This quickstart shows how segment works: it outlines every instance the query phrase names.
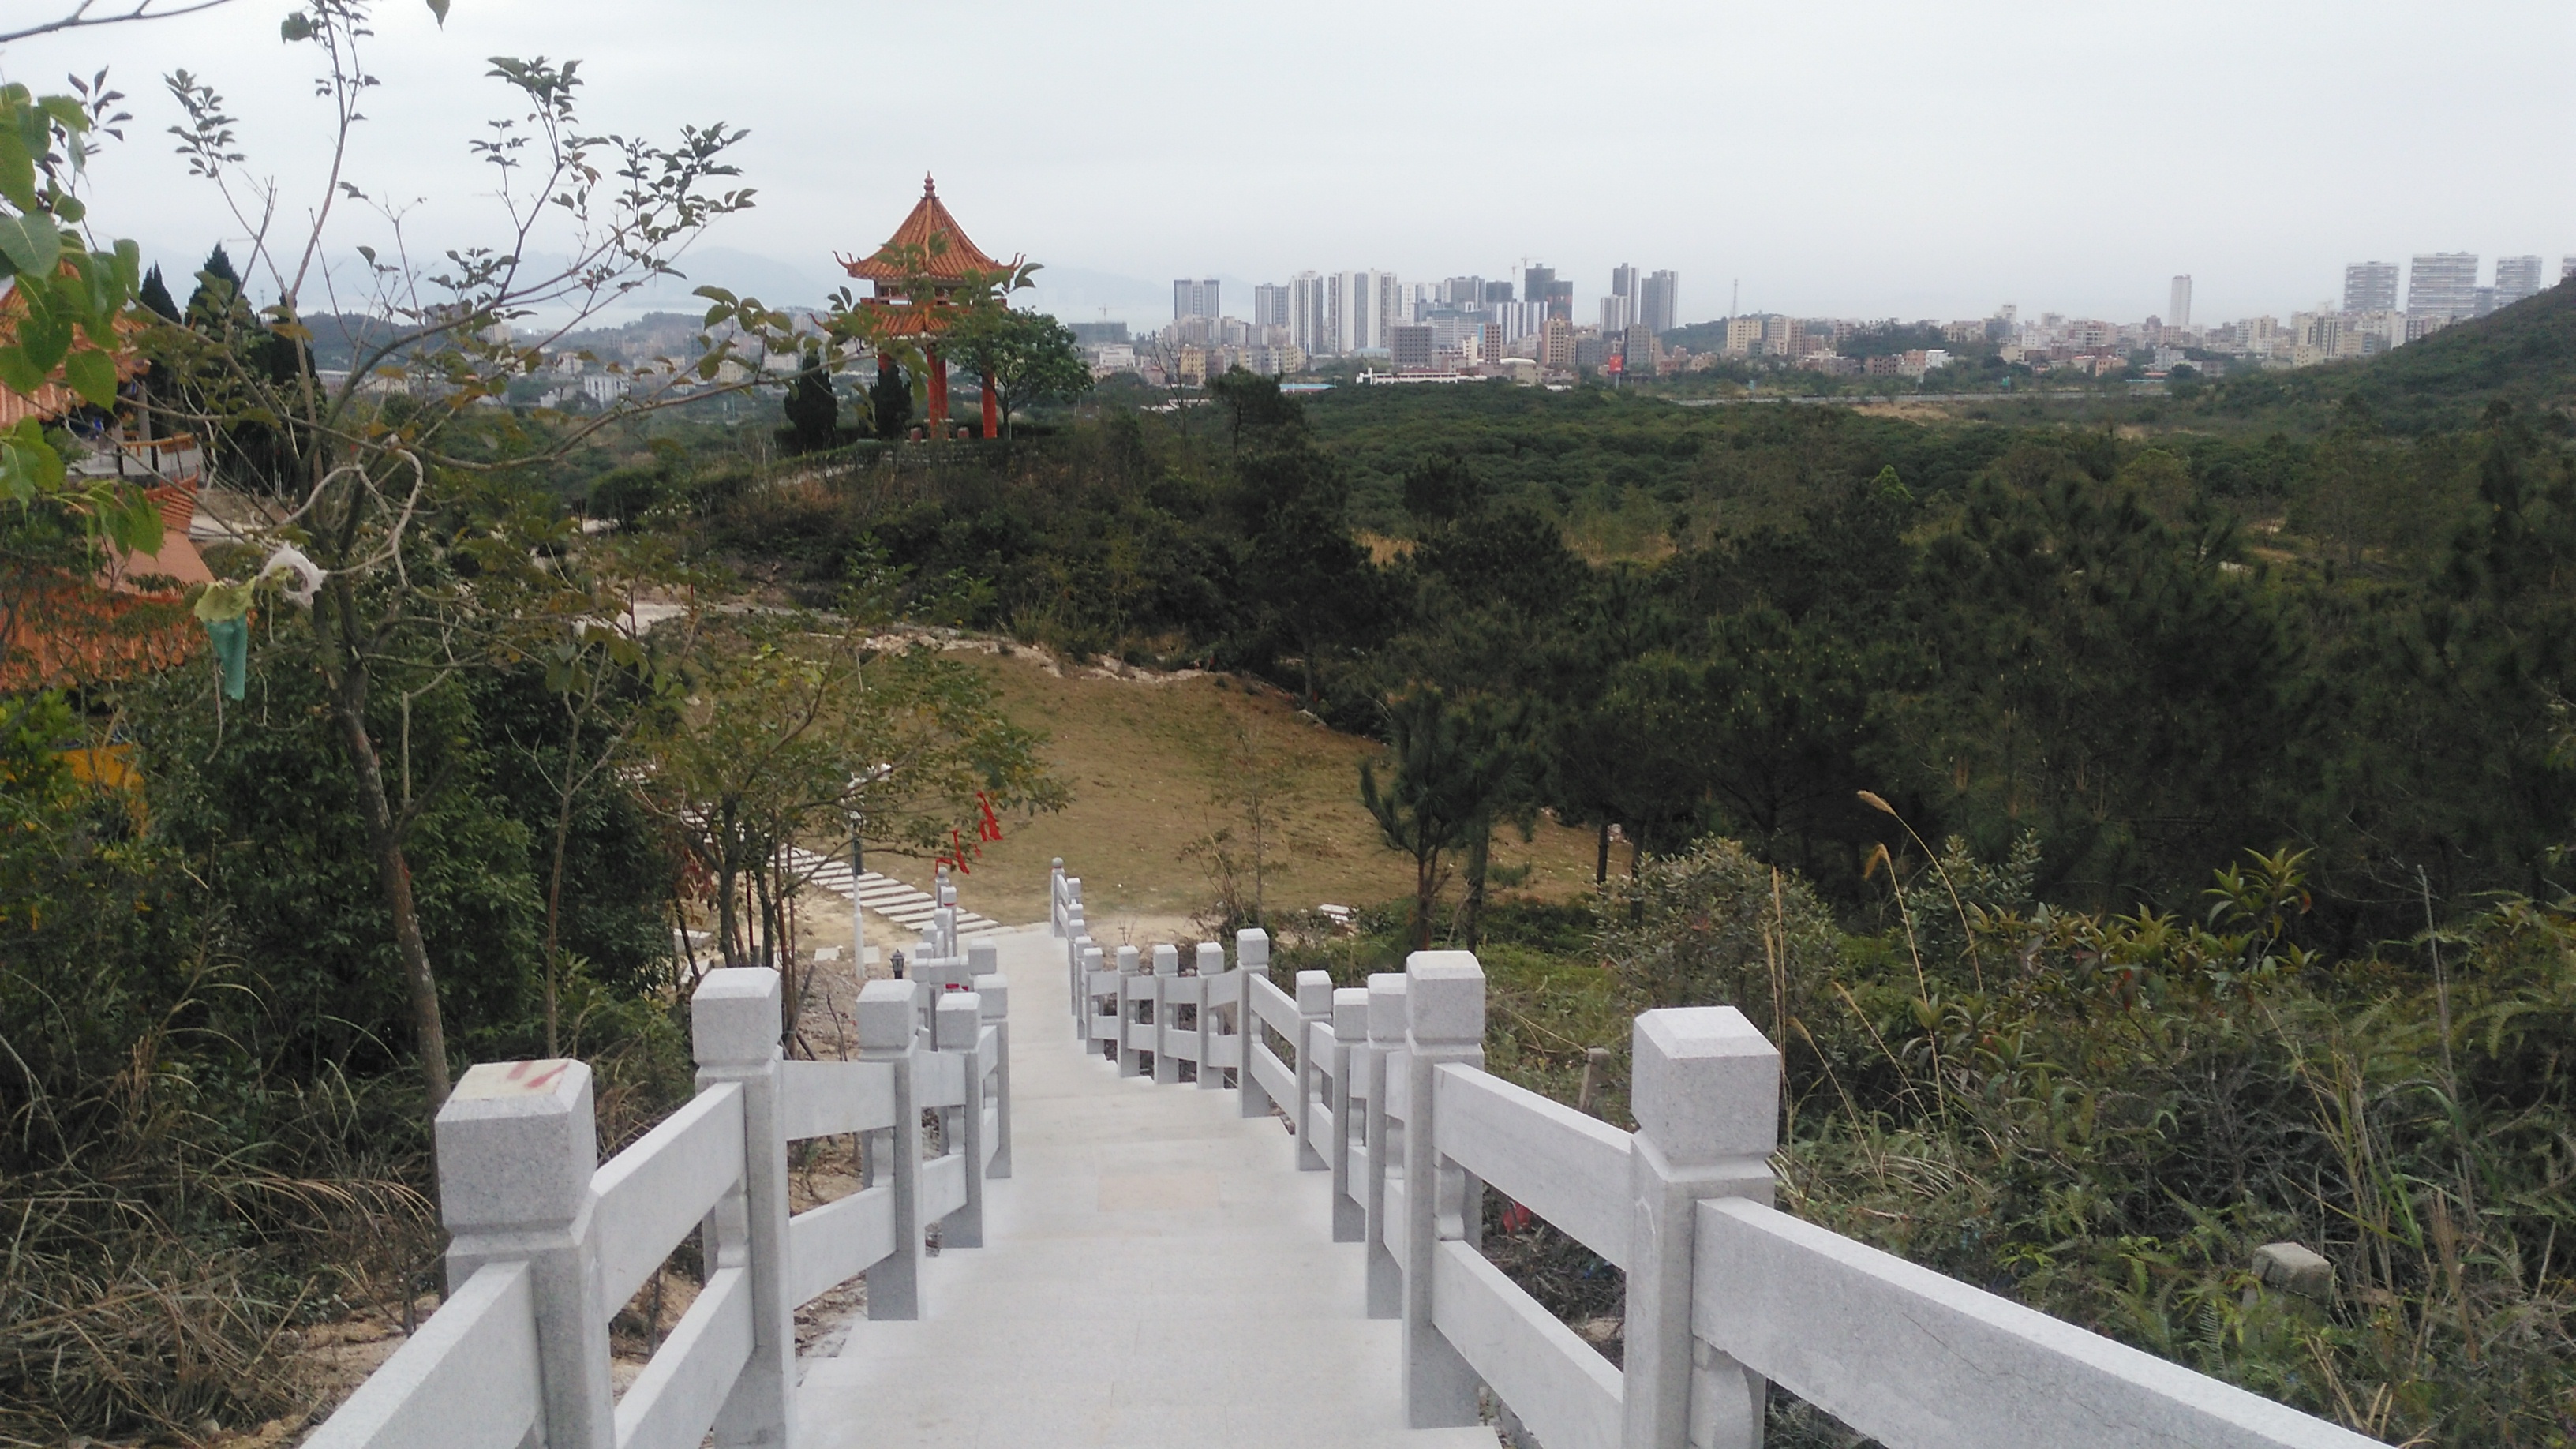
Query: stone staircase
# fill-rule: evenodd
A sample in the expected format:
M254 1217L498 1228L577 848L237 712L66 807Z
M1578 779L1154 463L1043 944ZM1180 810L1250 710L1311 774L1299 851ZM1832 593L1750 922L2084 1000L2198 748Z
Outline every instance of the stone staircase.
M877 913L913 933L931 924L936 906L933 896L875 871L854 873L847 859L826 856L799 848L790 848L793 870L808 877L813 885L853 899L860 908ZM1000 923L960 907L956 927L960 936L1005 929Z

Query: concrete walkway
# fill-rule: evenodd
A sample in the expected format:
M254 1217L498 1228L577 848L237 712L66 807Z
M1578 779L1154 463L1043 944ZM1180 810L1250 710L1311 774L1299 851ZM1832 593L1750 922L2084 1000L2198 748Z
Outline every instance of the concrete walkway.
M1013 1178L988 1185L985 1248L952 1250L925 1262L922 1321L855 1324L837 1357L810 1365L799 1400L800 1442L827 1449L887 1446L1322 1449L1350 1446L1495 1449L1492 1430L1405 1431L1400 1403L1397 1324L1365 1318L1360 1246L1331 1242L1328 1173L1295 1171L1291 1140L1277 1118L1241 1119L1235 1094L1117 1078L1107 1060L1079 1053L1068 1012L1063 947L1040 927L995 938L1012 993Z

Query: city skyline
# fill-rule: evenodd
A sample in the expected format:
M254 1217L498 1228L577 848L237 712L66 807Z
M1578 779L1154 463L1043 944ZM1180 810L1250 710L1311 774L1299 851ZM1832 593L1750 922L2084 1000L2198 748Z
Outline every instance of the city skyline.
M675 0L456 10L443 30L416 4L383 8L369 66L381 76L353 161L357 182L407 214L415 242L432 249L489 238L488 179L464 149L507 98L484 74L494 53L582 58L586 126L635 135L722 119L752 129L739 157L761 206L716 228L692 280L776 276L817 301L834 252L874 244L931 170L983 246L1073 275L1165 279L1208 269L1258 285L1329 265L1429 276L1545 255L1593 300L1622 261L1688 274L1679 321L1714 319L1740 279L1744 310L1896 316L1976 315L2001 301L2104 316L2154 312L2172 275L2194 275L2196 314L2282 313L2335 293L2344 262L2444 248L2495 256L2576 252L2576 199L2559 176L2576 100L2554 71L2576 36L2576 12L2562 5L2484 5L2471 23L2425 27L2398 5L2290 3L2256 9L2196 3L2118 12L1860 4L1851 15L1627 4L1579 24L1531 5L1482 16L1495 33L1544 37L1543 63L1499 110L1389 105L1385 76L1326 64L1321 37L1362 24L1388 53L1440 54L1459 41L1453 17L1322 2L1310 23L1284 28L1162 4L1064 10L990 3L970 18L1003 40L958 65L922 65L858 9L782 2L711 24ZM167 150L174 107L149 78L185 67L224 92L255 170L279 172L290 208L311 204L318 125L301 83L311 58L279 43L274 22L231 6L167 23L20 42L0 59L31 85L113 58L137 120L91 167L99 217L180 275L241 227ZM1214 45L1256 61L1256 75L1307 76L1253 130L1171 126L1168 106L1133 95L1133 82ZM871 58L869 113L923 117L856 148L827 144L841 112L814 88L712 78L764 75L779 54ZM1539 105L1546 95L1620 94L1652 125L1602 127ZM2121 124L2071 125L2066 118L2137 55L2191 56L2099 97ZM2334 73L2346 105L2262 77ZM1974 127L1891 120L1907 110L1988 118ZM1822 97L1798 79L1829 58L1839 83ZM364 208L349 207L345 246L372 239ZM1055 122L1070 100L1086 124Z

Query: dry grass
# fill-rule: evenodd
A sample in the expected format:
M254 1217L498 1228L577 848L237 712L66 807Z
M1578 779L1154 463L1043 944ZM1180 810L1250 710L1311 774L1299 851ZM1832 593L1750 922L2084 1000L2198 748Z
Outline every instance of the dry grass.
M1005 822L1006 840L988 846L959 891L963 905L1009 923L1044 919L1048 860L1060 855L1082 880L1094 925L1121 917L1180 920L1202 911L1215 896L1202 867L1183 853L1193 841L1237 821L1212 800L1225 751L1239 729L1249 729L1282 766L1278 840L1266 872L1266 903L1271 909L1310 910L1319 903L1368 904L1410 894L1410 862L1383 848L1357 793L1357 764L1378 746L1316 725L1278 692L1216 675L1157 675L1131 669L1118 676L1070 664L1051 674L1045 661L1024 651L981 659L1013 720L1048 733L1047 760L1072 790L1072 806L1057 815ZM1493 858L1500 868L1532 867L1523 891L1554 901L1588 889L1593 863L1593 836L1542 820L1535 841L1526 845L1508 828L1499 835ZM929 880L927 863L886 857L870 865L918 885Z

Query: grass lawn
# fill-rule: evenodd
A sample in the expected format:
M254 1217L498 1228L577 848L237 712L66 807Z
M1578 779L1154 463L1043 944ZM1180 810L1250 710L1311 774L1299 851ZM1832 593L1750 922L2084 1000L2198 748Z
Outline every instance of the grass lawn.
M1358 762L1380 747L1303 719L1286 696L1224 676L1108 675L1076 665L1051 674L1041 656L1017 651L975 660L991 676L1012 719L1047 734L1046 759L1073 794L1069 809L1054 815L1004 819L1005 840L989 845L960 886L961 905L1010 923L1045 919L1048 861L1059 855L1082 880L1095 936L1111 921L1130 921L1157 939L1171 939L1171 927L1208 908L1217 895L1202 864L1183 855L1191 843L1226 825L1248 837L1238 811L1217 802L1219 784L1244 733L1258 753L1275 760L1281 783L1263 894L1270 909L1309 910L1322 903L1364 905L1407 895L1413 887L1410 860L1385 848L1358 796ZM1528 879L1515 893L1562 900L1589 888L1595 837L1542 820L1531 844L1507 827L1499 832L1493 857L1501 868L1531 867ZM926 862L872 856L871 865L919 886L930 878Z

